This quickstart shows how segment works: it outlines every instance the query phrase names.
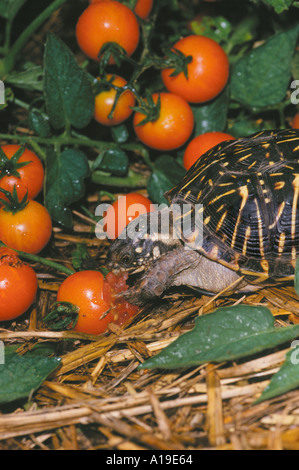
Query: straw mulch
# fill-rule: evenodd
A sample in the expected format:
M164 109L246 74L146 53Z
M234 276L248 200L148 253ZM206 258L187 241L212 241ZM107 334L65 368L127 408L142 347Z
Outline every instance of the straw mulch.
M39 276L40 291L38 304L22 322L14 322L8 330L0 329L0 338L7 344L18 344L18 353L23 354L37 343L48 341L57 342L62 364L29 399L25 407L9 407L0 416L0 449L33 449L184 450L221 449L225 450L286 449L299 450L299 416L298 391L293 391L272 400L252 405L284 360L286 346L255 357L233 363L213 364L179 370L138 370L138 365L150 356L160 351L181 334L193 327L196 316L206 314L221 305L231 305L237 302L264 305L270 308L278 324L285 325L297 320L298 300L293 288L268 289L245 297L207 296L197 297L191 292L175 292L157 303L146 308L123 329L113 325L106 334L98 336L86 335L68 331L57 332L46 330L42 323L43 316L48 312L62 278L41 266L36 266ZM66 263L77 242L87 243L92 258L104 266L107 242L98 240L90 233L91 229L78 218L74 235L70 236L59 230L54 231L54 244L58 261Z

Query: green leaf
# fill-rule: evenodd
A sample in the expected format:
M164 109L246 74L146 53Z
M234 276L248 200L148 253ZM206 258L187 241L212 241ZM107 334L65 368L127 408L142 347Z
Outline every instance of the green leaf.
M0 16L6 19L13 20L13 19L16 15L20 9L26 2L26 0L0 0Z
M73 54L65 44L58 38L52 34L49 34L46 41L44 59L44 90L47 110L50 118L51 123L56 130L71 125L77 128L83 128L89 123L93 115L94 109L94 96L92 86L87 74L84 70L79 67Z
M234 137L239 138L251 135L259 131L262 131L268 129L272 129L273 127L272 125L265 121L261 120L252 120L248 118L242 118L244 119L237 120L229 127L228 132L232 134Z
M46 378L60 363L60 358L54 357L32 356L30 355L20 356L16 354L5 354L5 359L4 364L0 364L0 404L8 403L18 399L22 399L26 398L41 385Z
M296 51L293 58L292 65L292 75L295 80L299 80L299 50L296 50Z
M155 164L155 168L151 175L149 179L147 188L150 199L155 203L159 204L168 203L164 196L165 192L173 188L185 175L186 171L183 166L176 161L173 157L166 155L162 155L156 159Z
M221 16L204 16L199 20L195 19L192 21L190 23L191 30L198 35L203 35L212 39L220 43L220 42L228 40L230 34L232 29L232 25L225 17Z
M111 127L111 134L114 141L120 144L123 143L124 143L128 140L129 136L129 132L127 126L124 124L119 124L121 125Z
M24 70L13 72L7 77L6 81L10 84L22 89L39 91L43 91L43 80L42 82L43 74L43 70L41 66L36 66L32 64Z
M154 357L144 362L141 368L170 368L187 367L208 362L218 362L229 361L255 354L291 340L299 335L299 325L278 328L274 328L274 318L267 308L260 306L238 305L239 306L223 307L219 308L212 313L199 317L195 321L195 326L191 331L184 334Z
M72 218L71 211L67 206L83 197L85 191L84 180L89 174L89 166L87 158L83 152L74 148L70 148L62 151L61 153L50 150L47 155L47 166L45 192L45 203L49 211L52 218L57 222L67 227L71 228L72 224Z
M271 6L274 8L275 12L279 14L288 9L292 4L294 0L263 0L263 2L267 5Z
M299 341L294 341L293 349L286 354L286 358L284 363L278 371L278 372L274 374L268 386L264 389L262 393L255 403L259 403L265 400L275 397L299 387L299 350L298 345Z
M78 270L84 269L83 267L85 262L89 260L90 260L90 255L87 247L86 244L81 243L77 243L76 245L76 249L72 252L72 264L75 269Z
M223 131L226 125L228 107L229 97L229 93L227 87L217 98L207 104L199 105L192 105L191 107L194 115L195 123L194 131L194 135L199 135L203 133L215 131Z
M127 173L129 164L129 160L127 154L123 150L119 149L110 149L99 155L99 158L96 159L93 166L93 169L98 169L117 176L123 176Z
M230 42L235 45L239 44L243 44L253 39L255 35L256 29L259 24L259 18L258 14L247 14L236 26L233 31L230 38Z
M28 117L29 125L32 130L38 135L42 137L48 137L50 134L50 127L49 122L46 116L39 110L35 108L32 108L29 112Z
M254 49L249 53L242 57L234 66L232 70L231 81L231 93L233 98L241 103L253 107L263 107L276 104L283 100L288 89L291 76L292 61L297 38L298 36L299 26L288 31L279 33L271 37L262 45Z

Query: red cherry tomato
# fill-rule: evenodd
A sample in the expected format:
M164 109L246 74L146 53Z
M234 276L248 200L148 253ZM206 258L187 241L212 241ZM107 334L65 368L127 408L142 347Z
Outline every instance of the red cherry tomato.
M161 93L154 93L152 96L154 103L156 104L160 95L160 114L158 119L139 125L144 120L145 116L142 112L135 112L133 120L134 129L137 136L145 145L158 150L173 150L183 145L189 138L192 132L194 125L194 118L192 110L186 100L177 95L172 93L163 92Z
M87 56L96 61L99 60L98 54L103 45L107 42L115 42L125 49L129 56L133 54L139 42L140 33L137 18L130 8L120 2L107 0L102 1L92 4L87 7L79 18L76 28L76 35L78 44L81 49Z
M109 90L103 91L96 96L95 101L94 119L103 125L110 126L117 125L125 121L133 113L132 107L135 103L135 98L133 93L129 90L125 90L119 97L113 112L113 118L108 117L113 107L117 92L112 86ZM112 84L118 87L124 87L127 83L127 81L121 77L117 76L112 80ZM109 81L113 75L107 75L105 80Z
M4 165L0 172L0 188L8 191L12 194L13 187L16 186L17 194L19 199L22 199L28 190L28 199L34 199L39 193L42 190L44 178L44 169L42 163L35 153L25 148L21 155L14 164L12 162L12 158L18 150L23 148L19 145L8 144L0 147L10 161L6 163L0 156L0 160ZM7 199L4 194L0 193L0 199ZM17 166L26 162L30 162L23 166L15 167L16 163Z
M47 244L51 236L52 230L52 224L50 216L46 208L35 200L29 200L25 208L15 213L7 211L2 206L0 209L0 240L11 248L33 254L39 253Z
M20 259L14 251L4 247L0 249L0 321L5 321L13 319L23 314L32 304L35 300L38 286L37 277L35 271L28 265L22 261Z
M141 18L145 20L149 15L152 9L153 5L153 0L137 0L134 10L137 15ZM91 4L96 3L103 0L89 0L90 5Z
M111 273L107 275L107 281L100 272L91 270L75 272L63 281L57 293L57 302L69 302L75 305L79 308L78 315L78 320L74 328L75 331L98 335L102 333L106 330L109 323L114 323L121 325L140 309L125 302L120 299L114 303L113 296L117 293L121 292L127 288L125 281L127 276L119 278Z
M77 331L94 334L101 334L107 327L107 326L113 319L109 314L105 316L104 314L109 311L109 305L103 298L103 293L104 277L100 272L87 270L75 273L71 275L62 282L57 294L57 302L69 302L75 305L79 308L77 325L73 328Z
M221 46L214 40L204 36L195 35L191 35L179 40L176 44L172 47L182 52L187 56L192 56L192 60L187 66L188 79L182 72L175 76L171 76L174 70L170 68L162 70L162 78L165 86L169 92L174 93L182 97L189 102L194 103L200 103L208 101L216 97L224 88L228 80L229 74L229 63L227 55Z
M229 140L234 140L235 138L229 134L224 133L220 132L209 132L200 135L191 140L186 148L183 158L183 164L187 171L196 161L197 161L199 157L216 145L224 141Z
M105 222L104 229L109 239L116 239L120 235L123 230L129 223L140 215L154 210L154 206L150 200L141 194L135 193L130 193L117 199L108 209L105 216L104 221Z

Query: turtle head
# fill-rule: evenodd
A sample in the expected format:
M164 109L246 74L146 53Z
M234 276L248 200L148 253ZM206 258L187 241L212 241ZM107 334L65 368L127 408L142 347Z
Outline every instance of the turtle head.
M143 214L131 222L127 226L120 235L110 246L108 253L107 266L109 270L116 271L126 271L130 273L135 273L143 271L162 255L180 244L180 241L174 238L172 233L171 214L168 207L160 211Z

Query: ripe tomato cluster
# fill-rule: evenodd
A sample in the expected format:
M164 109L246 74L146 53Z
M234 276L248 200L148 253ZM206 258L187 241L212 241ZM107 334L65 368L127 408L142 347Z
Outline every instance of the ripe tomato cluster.
M129 118L134 110L133 127L137 137L142 143L151 148L164 151L178 149L189 140L194 128L194 116L190 104L207 102L219 95L226 85L229 77L229 64L227 55L221 46L215 41L207 37L192 34L177 41L172 47L172 54L181 54L189 59L185 69L178 70L171 67L162 68L161 77L165 90L160 93L151 93L151 108L156 107L156 112L150 113L148 100L138 97L138 106L133 108L137 97L134 97L135 88L122 77L109 75L105 77L106 88L97 94L95 100L95 119L103 125L112 126L120 124ZM121 2L112 0L89 0L89 5L78 19L76 30L77 42L82 51L90 58L95 61L101 60L101 47L109 42L115 43L124 50L127 56L132 56L138 47L140 40L139 18L147 20L153 7L153 0L138 0L133 11ZM109 58L109 64L114 64L113 59Z
M44 168L38 156L30 150L19 145L2 145L0 149L1 168L0 173L0 239L7 247L0 247L0 321L11 320L23 314L34 302L38 286L35 271L20 259L15 250L32 254L37 254L46 246L51 236L52 230L51 218L46 208L35 199L42 189L44 180Z
M0 240L8 246L13 249L33 254L39 253L48 243L52 233L52 223L51 218L47 210L44 206L34 199L42 189L44 180L44 171L43 166L38 156L28 149L24 148L19 145L3 145L0 149L1 170L0 175Z

